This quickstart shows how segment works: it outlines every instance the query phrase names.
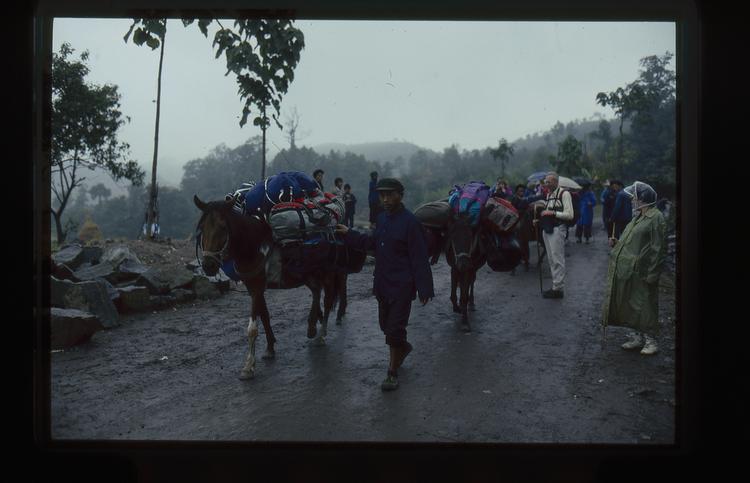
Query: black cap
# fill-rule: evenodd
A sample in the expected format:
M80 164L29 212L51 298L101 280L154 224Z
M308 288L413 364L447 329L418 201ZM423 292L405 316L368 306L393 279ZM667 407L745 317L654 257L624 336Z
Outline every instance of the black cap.
M397 191L403 195L404 188L401 182L394 178L381 178L377 183L376 187L376 191Z

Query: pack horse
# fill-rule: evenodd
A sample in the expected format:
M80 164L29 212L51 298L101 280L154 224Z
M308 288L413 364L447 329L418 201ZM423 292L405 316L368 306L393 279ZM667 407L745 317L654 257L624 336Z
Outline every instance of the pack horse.
M324 345L329 315L339 300L339 311L337 322L341 321L345 308L346 274L361 271L366 254L353 251L336 241L332 231L325 228L336 224L339 217L325 218L335 210L325 208L322 201L311 202L313 208L305 204L307 198L289 190L289 199L285 201L267 195L268 182L256 186L244 193L237 193L219 201L204 202L194 195L194 202L201 213L196 229L196 252L204 272L209 276L215 276L221 269L234 280L242 282L251 298L251 307L247 332L249 351L239 377L247 380L255 375L256 351L255 345L259 330L258 320L262 323L266 338L266 351L261 358L268 359L275 357L275 338L265 297L265 289L287 289L305 286L312 292L312 301L307 320L307 336L317 345ZM300 234L289 228L281 238L270 220L274 220L272 207L281 206L285 213L296 208L303 227ZM255 197L262 202L267 198L274 201L264 209L261 203L246 206L250 194L257 195L253 190L264 190L264 197ZM306 195L321 196L312 189ZM282 217L276 217L275 222L278 226ZM319 306L323 294L323 309Z

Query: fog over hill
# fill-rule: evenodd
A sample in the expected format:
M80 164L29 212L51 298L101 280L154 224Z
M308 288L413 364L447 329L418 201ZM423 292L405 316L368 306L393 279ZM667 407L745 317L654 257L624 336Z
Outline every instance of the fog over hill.
M404 169L412 155L421 150L430 152L431 150L419 146L410 142L401 140L401 141L372 142L355 144L333 143L325 143L312 146L312 149L321 154L327 154L332 151L337 151L341 153L349 152L363 156L368 160L374 161L382 164L389 163L393 163L395 172L397 173Z

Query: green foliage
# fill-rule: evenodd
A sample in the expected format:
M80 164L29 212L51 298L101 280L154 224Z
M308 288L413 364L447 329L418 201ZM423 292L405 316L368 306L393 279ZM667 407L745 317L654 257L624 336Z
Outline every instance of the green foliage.
M133 42L137 45L141 46L145 43L149 47L154 50L160 46L166 35L166 18L159 19L135 18L130 28L122 39L127 43L132 32L133 36Z
M559 143L558 148L557 158L554 164L557 172L566 176L572 176L580 174L580 165L583 152L582 143L573 136L569 134L563 142Z
M135 160L126 160L129 150L128 144L119 142L117 136L119 128L130 120L123 117L120 108L120 97L117 86L107 84L100 86L89 84L85 79L89 72L87 64L88 52L81 53L80 60L71 59L74 50L69 44L63 43L58 53L53 53L52 68L51 159L52 190L54 197L52 213L56 223L58 242L63 243L68 231L63 228L60 220L72 193L85 178L80 176L80 168L94 169L101 168L111 173L115 180L126 179L138 184L142 183L145 174Z
M88 192L92 198L98 198L100 204L103 198L104 199L111 197L111 190L101 183L98 183L90 188Z
M616 153L608 152L610 159L614 153L618 162L613 164L609 159L602 165L610 165L610 169L617 177L648 182L662 195L673 197L675 193L676 159L675 95L676 79L675 73L667 67L673 55L668 52L661 56L651 56L641 59L640 63L642 68L637 79L626 86L608 94L601 92L597 95L597 103L612 107L620 118L621 125L618 149ZM622 125L624 119L630 120L630 131L626 136L623 132ZM603 138L603 133L597 137Z
M268 111L273 108L271 117L279 128L283 128L278 120L282 98L294 78L294 70L299 62L301 51L304 47L304 37L302 32L294 26L292 20L280 19L241 19L234 22L235 29L222 28L215 33L213 44L216 48L216 59L224 54L226 60L227 76L230 72L236 75L240 96L245 101L239 126L244 126L254 107L260 112L253 120L253 124L264 130L270 126Z
M514 153L514 147L511 143L510 145L504 137L499 140L499 146L491 151L492 156L496 160L500 159L500 170L501 176L505 177L505 171L507 163Z
M222 144L213 149L205 158L191 160L185 165L183 178L181 184L181 189L191 197L196 194L203 200L217 200L238 187L240 183L252 179L257 179L255 173L259 173L262 160L260 139L256 137L235 148L231 149ZM167 218L162 215L162 224L167 223Z

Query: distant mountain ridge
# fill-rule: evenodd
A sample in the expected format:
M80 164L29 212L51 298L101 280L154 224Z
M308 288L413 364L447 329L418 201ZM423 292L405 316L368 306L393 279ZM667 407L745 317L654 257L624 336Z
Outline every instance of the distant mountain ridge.
M371 161L375 161L381 163L393 163L400 166L399 158L406 162L410 159L412 155L422 150L427 151L431 150L406 141L392 141L388 142L373 142L353 144L335 143L325 143L312 146L313 150L320 154L327 154L331 151L337 151L341 153L350 152L354 154L361 155Z

